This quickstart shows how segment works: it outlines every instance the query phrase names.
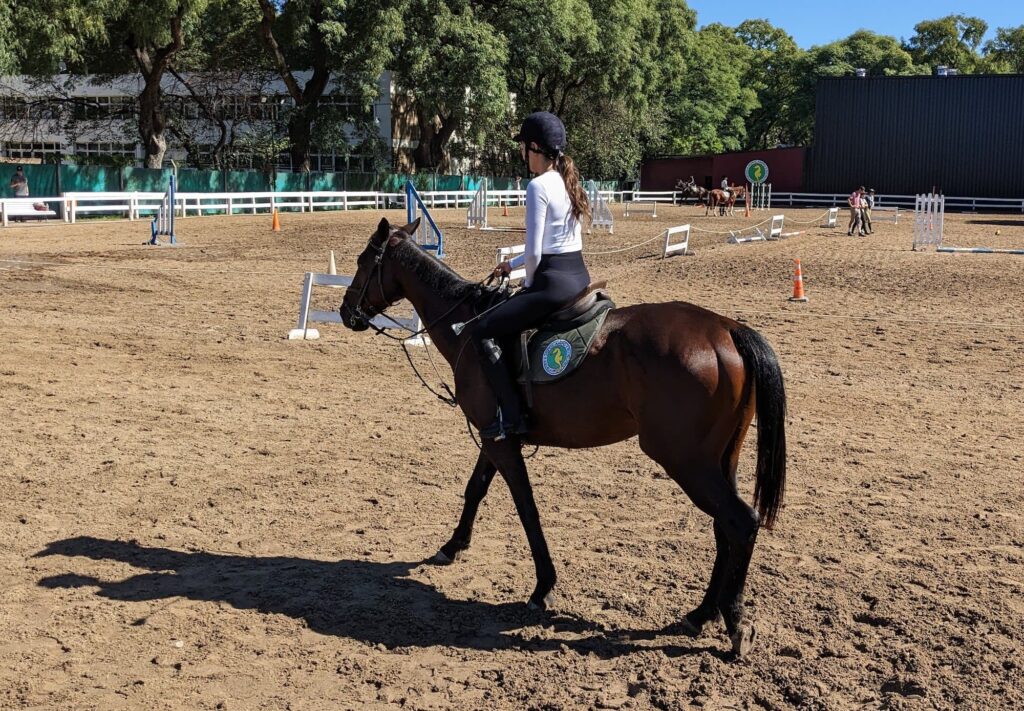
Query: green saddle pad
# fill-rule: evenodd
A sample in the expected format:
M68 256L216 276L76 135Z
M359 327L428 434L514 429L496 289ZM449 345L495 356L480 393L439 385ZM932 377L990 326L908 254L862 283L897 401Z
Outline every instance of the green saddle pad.
M602 327L608 313L615 305L609 297L601 292L595 305L586 313L570 322L543 324L540 329L525 332L517 352L516 372L520 383L529 382L539 384L554 382L575 371L583 362L595 337Z

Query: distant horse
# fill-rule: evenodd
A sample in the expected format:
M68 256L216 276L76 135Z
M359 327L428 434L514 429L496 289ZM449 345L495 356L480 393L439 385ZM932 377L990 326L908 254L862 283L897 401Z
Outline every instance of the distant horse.
M709 198L706 207L705 216L711 213L717 208L719 216L734 215L734 210L737 199L745 198L746 190L744 186L730 186L729 195L720 189L714 189L709 192Z
M680 205L686 198L694 198L695 204L699 203L703 203L708 192L706 188L697 185L692 175L689 181L678 180L674 190L681 192L680 199Z
M564 379L533 387L532 423L528 436L485 441L466 489L463 512L453 535L434 558L437 563L451 564L469 545L478 508L496 471L506 480L529 543L538 581L528 603L543 610L550 602L557 577L542 529L521 449L523 443L564 448L585 448L609 445L638 435L639 447L660 465L702 511L712 517L717 554L704 600L671 629L697 636L707 622L723 617L735 654L742 655L754 645L755 627L743 620L743 592L758 529L772 526L783 503L786 465L785 413L786 401L782 374L772 348L756 330L684 301L627 306L610 311L581 368ZM374 317L405 297L421 317L434 344L453 369L457 404L476 427L491 423L497 405L470 340L472 328L457 335L451 326L471 319L504 298L501 291L465 280L412 241L420 221L395 229L383 218L357 262L358 268L339 310L343 324L357 332L368 329ZM738 495L736 477L741 447L755 413L757 417L757 459L754 490L756 512ZM381 371L382 388L391 375Z

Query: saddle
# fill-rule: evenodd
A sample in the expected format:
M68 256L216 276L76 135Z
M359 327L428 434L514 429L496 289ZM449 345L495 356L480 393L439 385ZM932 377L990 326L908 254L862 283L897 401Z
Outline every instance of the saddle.
M542 384L557 381L578 369L584 360L595 337L599 333L609 311L615 307L614 301L603 291L607 282L601 281L590 285L583 291L551 315L537 328L524 331L520 336L519 348L513 350L513 367L519 383L525 386L528 407L532 407L532 384Z

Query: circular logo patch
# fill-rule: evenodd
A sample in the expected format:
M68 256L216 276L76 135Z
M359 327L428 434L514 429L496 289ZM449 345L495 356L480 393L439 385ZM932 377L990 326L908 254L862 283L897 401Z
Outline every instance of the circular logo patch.
M768 179L769 171L767 164L761 160L753 160L748 163L745 170L745 176L750 184L762 184Z
M564 372L568 365L572 355L572 347L570 343L563 339L558 339L550 343L545 349L542 356L542 365L545 372L551 376L556 376Z

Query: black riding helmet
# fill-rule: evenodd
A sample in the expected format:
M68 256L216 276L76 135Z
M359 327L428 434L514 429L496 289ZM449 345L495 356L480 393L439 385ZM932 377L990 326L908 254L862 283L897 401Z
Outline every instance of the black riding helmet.
M564 151L566 147L566 131L563 123L557 116L549 112L535 112L526 117L519 132L513 139L517 141L525 142L528 151L540 153L551 159L557 159ZM540 149L533 149L529 146L531 142L536 143Z

